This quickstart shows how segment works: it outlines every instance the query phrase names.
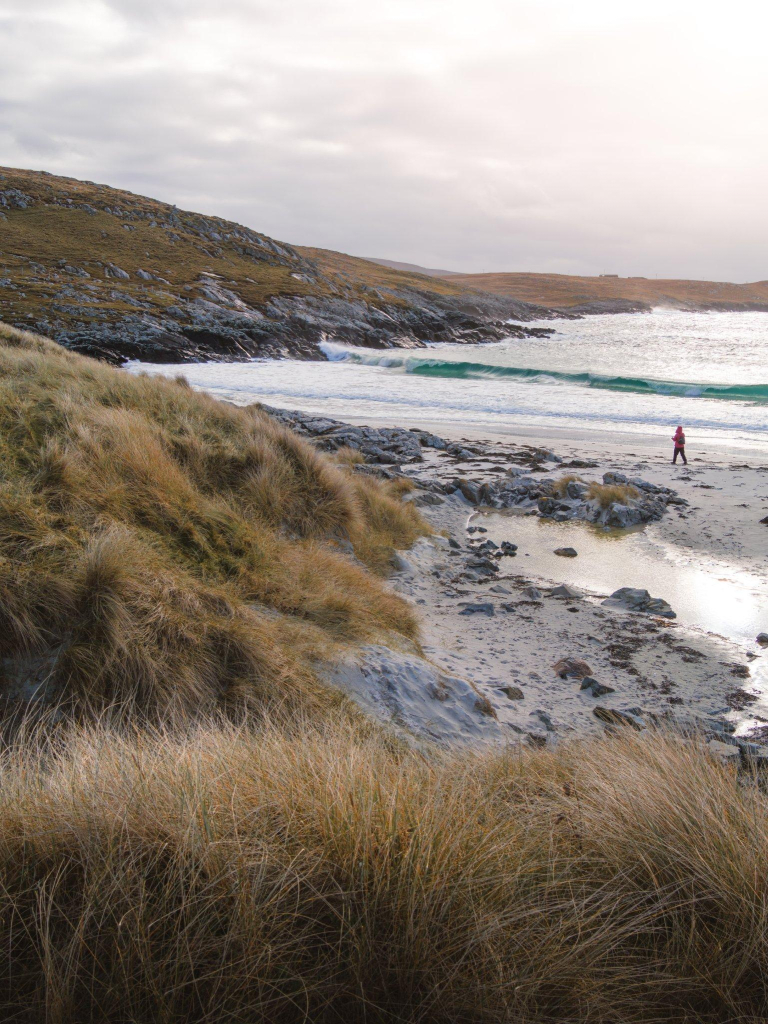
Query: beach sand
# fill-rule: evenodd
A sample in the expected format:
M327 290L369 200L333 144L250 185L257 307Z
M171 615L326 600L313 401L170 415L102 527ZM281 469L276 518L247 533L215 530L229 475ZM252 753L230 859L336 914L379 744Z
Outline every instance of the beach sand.
M768 631L768 527L759 521L768 514L768 462L761 453L735 445L698 447L688 439L689 466L671 466L672 441L635 435L618 438L589 432L567 438L541 433L487 436L481 430L446 436L445 424L434 424L434 431L453 440L486 441L495 454L462 463L440 452L425 449L425 463L404 468L417 481L463 476L479 482L505 469L509 457L519 445L541 444L565 461L595 461L595 467L572 470L551 463L537 478L576 472L586 481L601 480L604 471L619 471L676 489L689 506L671 506L662 520L632 531L603 531L582 523L555 524L533 517L476 508L459 495L446 496L442 503L420 509L434 527L467 547L471 537L519 543L518 555L499 559L499 573L487 581L468 581L461 572L465 553L447 550L440 541L421 540L404 558L391 585L419 609L425 656L443 671L467 679L490 704L502 730L541 743L565 735L590 735L603 730L594 708L639 709L651 716L681 716L688 710L734 723L740 735L768 724L768 654L756 642L757 632ZM669 600L678 616L674 621L604 607L602 600L620 586L643 586L654 596ZM596 678L615 692L596 698L580 688L579 680L559 678L552 666L564 656L586 660ZM579 552L575 559L558 558L552 551L561 544L562 530ZM567 582L581 593L576 599L550 596L548 589ZM493 612L466 612L467 602L492 605ZM541 600L531 600L524 591L532 584L542 592ZM482 526L488 533L467 534L467 526ZM665 583L668 592L657 592L653 583Z

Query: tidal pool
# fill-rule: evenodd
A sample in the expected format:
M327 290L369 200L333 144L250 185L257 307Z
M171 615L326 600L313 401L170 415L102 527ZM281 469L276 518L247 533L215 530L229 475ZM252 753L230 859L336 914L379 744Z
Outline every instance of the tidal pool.
M768 581L764 576L735 564L703 556L661 541L653 527L641 527L631 531L608 530L578 521L559 523L511 510L474 513L469 524L487 528L487 536L499 544L505 539L518 545L517 558L501 560L504 569L536 580L579 587L595 597L604 597L623 586L642 588L670 603L680 624L727 638L760 657L751 663L751 679L743 681L744 688L761 696L753 710L768 717L768 651L764 655L754 641L759 632L768 630ZM573 547L579 553L575 559L554 555L554 548Z

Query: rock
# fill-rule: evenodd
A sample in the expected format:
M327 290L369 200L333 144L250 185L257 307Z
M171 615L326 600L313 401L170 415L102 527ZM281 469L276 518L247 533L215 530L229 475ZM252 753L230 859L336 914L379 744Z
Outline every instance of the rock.
M530 601L541 602L543 598L542 591L532 585L524 588L522 592L525 597Z
M549 592L550 596L569 599L578 599L582 596L579 591L568 585L563 584L554 588Z
M550 716L546 712L541 709L537 709L530 713L539 719L545 727L548 732L553 732L557 730Z
M510 595L511 591L506 587L502 585L495 585L489 588L490 592L497 594L504 595Z
M444 503L444 499L431 492L427 492L417 495L413 500L413 504L418 507L436 506Z
M479 556L469 558L466 563L467 567L486 574L499 573L499 566L488 557Z
M566 557L570 558L577 557L577 551L572 547L562 547L554 550L554 554L562 557Z
M498 550L498 546L492 539L488 538L481 542L475 549L477 551L481 551L486 552Z
M476 505L480 504L480 498L479 485L467 480L459 480L457 488L466 500Z
M667 602L659 598L652 598L647 590L636 588L623 587L616 591L601 603L605 606L656 615L670 619L676 618L676 614Z
M461 550L461 545L453 538L448 538L448 542L451 549L456 550Z
M524 693L519 687L508 685L499 687L499 692L501 692L511 700L520 700L524 699Z
M586 496L589 489L588 485L578 481L570 481L567 486L566 491L568 497L574 499L580 499Z
M589 690L592 696L597 697L606 695L615 692L615 689L600 682L592 676L586 676L582 678L580 690Z
M339 687L351 696L373 717L394 728L407 740L429 740L450 749L456 746L488 741L503 742L507 737L507 730L498 723L492 706L486 698L478 698L477 692L466 680L445 673L420 658L392 650L382 645L365 645L347 654L344 661L325 665L320 674L330 685Z
M639 508L627 506L620 503L615 502L611 504L602 517L603 522L607 526L615 528L628 528L632 526L637 525L643 521L643 517Z
M413 564L399 552L395 551L393 554L391 561L394 571L400 573L405 573L414 574L416 570Z
M130 276L128 273L115 265L111 263L105 263L105 276L123 280L129 280Z
M494 605L490 602L471 603L465 602L459 602L463 606L460 614L465 615L480 613L486 614L492 616L494 615Z
M738 764L741 759L741 752L740 747L736 744L729 744L716 739L712 739L706 745L708 753L725 763Z
M767 516L760 520L760 522L761 524L766 525L768 526L768 516Z
M607 725L612 726L627 726L639 731L645 728L645 724L639 716L632 711L624 711L616 709L612 709L599 705L593 708L593 713L596 717Z
M584 660L572 657L567 657L560 660L554 664L553 668L555 672L561 679L572 678L576 678L581 679L592 674L592 669Z
M507 541L503 541L500 548L502 556L509 556L511 557L516 555L518 549L517 545Z
M762 647L768 647L768 633L764 632L760 632L756 638L756 642Z

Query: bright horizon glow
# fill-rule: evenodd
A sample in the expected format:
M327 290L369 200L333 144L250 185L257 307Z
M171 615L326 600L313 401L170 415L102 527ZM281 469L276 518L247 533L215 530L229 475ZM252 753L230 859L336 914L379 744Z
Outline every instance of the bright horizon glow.
M476 0L391 0L363 7L354 0L224 0L216 6L192 0L6 0L0 11L0 163L95 180L233 219L285 241L469 272L506 270L745 281L766 280L768 145L764 114L768 104L768 8L752 0L729 5L681 0L627 6L606 0Z

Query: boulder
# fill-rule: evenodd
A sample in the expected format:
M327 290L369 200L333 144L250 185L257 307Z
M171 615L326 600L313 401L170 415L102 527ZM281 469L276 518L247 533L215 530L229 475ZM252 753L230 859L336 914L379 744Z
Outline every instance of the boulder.
M516 555L518 549L517 545L507 541L503 541L500 550L502 555L511 557Z
M541 602L543 597L542 592L535 586L531 585L524 588L522 592L525 597L530 601Z
M499 572L499 567L489 558L485 556L469 557L466 563L467 567L476 571L487 574Z
M554 597L570 599L579 599L582 595L574 588L568 585L563 584L556 587L550 591L550 595Z
M509 698L511 700L520 700L524 699L524 692L517 686L506 685L506 686L499 687L499 691Z
M592 669L584 660L573 657L567 657L561 659L553 665L554 672L562 679L571 678L576 678L581 679L592 674Z
M610 505L601 518L605 525L614 528L628 528L632 526L640 524L643 520L643 514L640 508L636 507L632 507L616 502Z
M561 547L554 550L554 554L562 557L566 557L570 558L577 557L577 551L572 547Z
M615 689L600 682L592 676L586 676L582 678L580 689L589 691L593 697L597 697L606 695L615 692Z
M465 602L461 602L462 608L460 614L465 615L480 613L494 616L494 605L490 602L469 603Z
M756 638L756 642L762 647L768 647L768 633L764 632L760 632Z
M583 498L589 490L588 485L578 481L570 481L567 486L566 491L567 495L569 498L578 500Z
M656 615L670 619L676 618L676 614L667 602L660 598L652 598L647 590L636 588L623 587L616 591L601 603L605 606Z

